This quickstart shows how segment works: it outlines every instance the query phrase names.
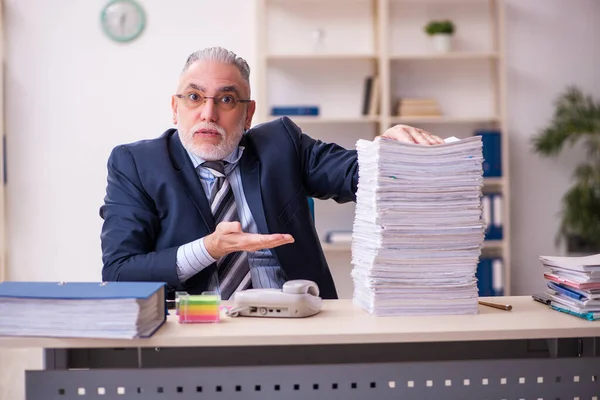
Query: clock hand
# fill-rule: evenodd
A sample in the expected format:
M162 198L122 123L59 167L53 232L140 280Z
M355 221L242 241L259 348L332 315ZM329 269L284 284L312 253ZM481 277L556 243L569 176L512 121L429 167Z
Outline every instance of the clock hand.
M123 35L124 33L126 18L126 14L122 14L120 17L119 25L120 25L121 34Z

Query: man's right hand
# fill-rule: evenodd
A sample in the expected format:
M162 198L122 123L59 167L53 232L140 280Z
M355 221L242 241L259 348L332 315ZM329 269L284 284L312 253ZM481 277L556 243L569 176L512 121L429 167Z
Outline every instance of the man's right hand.
M218 259L230 253L238 251L246 251L250 252L262 249L272 248L294 242L294 238L288 234L271 234L267 235L259 234L243 233L240 222L221 222L216 227L216 231L204 238L204 245L206 249L213 258Z

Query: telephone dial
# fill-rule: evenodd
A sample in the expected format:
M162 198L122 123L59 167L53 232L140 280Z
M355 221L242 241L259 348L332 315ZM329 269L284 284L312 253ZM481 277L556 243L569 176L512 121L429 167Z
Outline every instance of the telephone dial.
M255 317L268 317L283 318L306 317L314 315L320 312L322 304L322 300L319 296L319 289L315 282L307 280L292 280L284 283L282 289L250 289L234 293L233 300L234 304L227 314L232 317L244 316Z

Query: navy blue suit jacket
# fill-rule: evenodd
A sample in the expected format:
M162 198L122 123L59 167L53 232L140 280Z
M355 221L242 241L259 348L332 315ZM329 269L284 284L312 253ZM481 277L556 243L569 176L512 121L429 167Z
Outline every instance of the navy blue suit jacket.
M208 201L198 177L175 129L170 129L158 138L119 146L113 149L108 161L108 174L105 202L99 211L104 220L101 236L103 265L102 278L106 281L161 281L167 283L171 293L177 289L199 294L207 288L209 277L215 270L216 263L205 269L182 284L178 278L176 266L176 253L179 246L210 234L215 228ZM290 233L296 241L276 248L272 251L289 279L308 279L317 282L323 298L337 298L337 293L312 220L307 200L308 195L319 199L332 199L340 203L356 200L358 169L356 153L334 144L327 144L306 136L288 117L259 125L247 131L239 144L245 147L239 166L245 195L253 216L261 233Z

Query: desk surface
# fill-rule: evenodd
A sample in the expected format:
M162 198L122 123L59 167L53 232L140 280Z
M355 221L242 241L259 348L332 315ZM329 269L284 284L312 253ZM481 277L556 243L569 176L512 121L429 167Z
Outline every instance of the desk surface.
M375 317L356 306L349 300L325 300L322 312L315 316L303 319L276 319L241 317L235 318L223 317L220 323L206 324L179 324L175 315L170 315L167 322L151 338L130 340L45 338L31 337L0 337L0 347L76 348L115 347L182 347L327 344L425 342L527 339L600 336L600 322L592 322L551 310L543 304L533 301L530 296L485 298L481 300L513 305L513 311L505 311L480 305L478 315L443 316Z

